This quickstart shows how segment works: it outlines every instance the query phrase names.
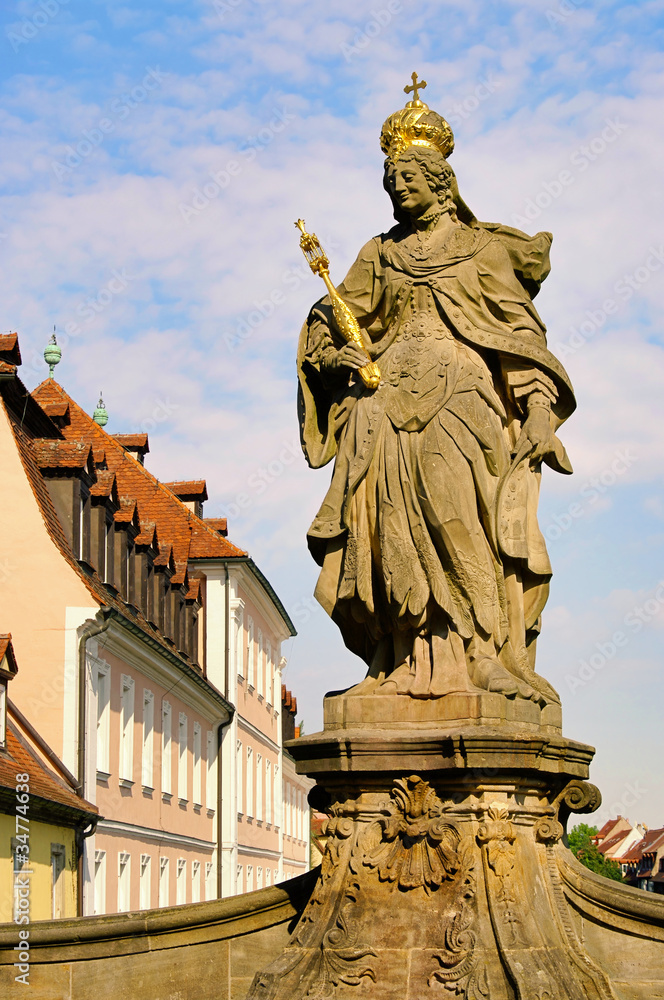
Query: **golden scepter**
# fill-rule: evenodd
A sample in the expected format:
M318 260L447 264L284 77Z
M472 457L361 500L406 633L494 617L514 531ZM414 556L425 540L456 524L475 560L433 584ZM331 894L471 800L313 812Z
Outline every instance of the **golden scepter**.
M316 235L306 233L304 220L300 219L294 224L301 230L300 246L313 273L320 275L326 285L331 301L335 320L340 331L344 338L360 347L367 356L368 363L359 369L359 373L365 385L371 389L377 389L381 377L378 365L369 359L361 334L359 325L356 318L347 304L338 294L329 276L329 261Z

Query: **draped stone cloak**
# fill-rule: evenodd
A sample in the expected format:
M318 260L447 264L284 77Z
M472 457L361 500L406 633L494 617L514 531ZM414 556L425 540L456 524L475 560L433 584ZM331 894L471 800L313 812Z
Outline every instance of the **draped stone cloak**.
M525 661L547 594L551 568L536 517L540 470L529 465L527 443L520 436L529 392L542 392L549 398L555 430L576 406L569 379L560 362L547 350L545 328L531 300L549 271L550 233L531 237L506 226L457 226L443 245L419 254L411 229L401 224L366 243L338 291L358 320L368 355L379 364L384 379L374 393L345 369L329 372L324 357L344 344L334 323L329 297L316 304L302 330L298 349L299 411L302 448L312 468L336 459L330 489L307 535L310 550L322 569L315 595L340 628L347 646L370 663L380 639L396 629L422 628L433 614L440 615L467 641L475 634L493 640L497 652L509 646L508 662ZM563 447L557 440L556 453L546 459L559 472L571 472Z

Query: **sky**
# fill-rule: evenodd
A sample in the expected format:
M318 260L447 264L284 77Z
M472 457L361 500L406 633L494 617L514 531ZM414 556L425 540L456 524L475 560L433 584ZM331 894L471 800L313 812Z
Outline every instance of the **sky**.
M537 300L552 349L567 368L576 390L579 408L560 432L575 469L574 477L543 471L540 519L555 570L536 665L562 695L565 735L597 747L590 776L605 796L596 823L618 813L651 826L664 826L662 711L664 704L664 405L664 341L660 322L664 260L662 157L664 153L664 0L625 2L578 0L338 0L333 4L278 0L138 0L130 5L100 0L4 0L0 43L0 297L4 330L19 332L28 389L47 375L42 353L54 325L64 353L55 378L91 413L102 389L112 432L148 431L150 470L164 481L204 477L209 491L204 516L228 516L230 539L250 552L281 597L299 632L285 645L286 675L307 733L321 728L323 693L358 682L365 672L312 597L317 572L304 538L328 485L331 468L309 470L300 451L296 413L295 352L299 328L323 287L306 267L292 223L302 216L327 249L337 284L365 242L392 225L391 207L382 186L381 124L406 101L403 89L415 69L428 83L423 98L453 126L457 143L452 159L463 197L480 219L553 234L552 271Z

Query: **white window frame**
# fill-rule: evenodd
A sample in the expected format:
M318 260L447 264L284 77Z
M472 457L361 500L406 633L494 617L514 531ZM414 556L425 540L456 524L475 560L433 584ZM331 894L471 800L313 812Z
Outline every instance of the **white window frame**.
M65 873L67 866L66 846L62 844L51 843L51 919L60 919L66 916L65 911L66 904L65 885Z
M94 690L96 705L97 722L96 727L96 769L100 776L110 776L110 703L111 669L110 664L103 662L96 662L94 666Z
M180 802L188 802L188 719L186 713L180 711L178 726L178 798Z
M246 772L245 789L245 814L249 817L254 818L254 768L253 747L247 746Z
M118 854L118 873L117 906L116 908L118 913L128 912L130 908L131 878L131 856L129 852L121 851Z
M147 689L143 689L143 725L142 748L142 785L147 789L153 790L154 774L154 693Z
M256 889L263 889L263 866L257 866L256 879Z
M181 905L186 903L187 887L187 861L183 858L177 859L176 878L176 905Z
M202 745L202 732L200 723L194 721L193 728L193 781L192 798L195 805L202 806L203 800L202 775L202 759L201 755Z
M139 906L141 910L151 909L151 856L147 854L140 854L140 861L139 884Z
M253 654L254 646L254 623L252 618L248 616L247 623L247 666L246 670L247 682L249 687L255 688L255 681L254 658Z
M191 868L191 903L197 903L201 901L201 865L199 860L193 860Z
M265 778L265 820L267 824L273 824L272 803L272 762L268 759L266 759L265 764L266 773Z
M134 736L135 681L131 676L122 673L121 681L120 745L119 752L120 763L119 768L119 777L121 784L133 784Z
M172 707L169 702L164 700L162 703L162 739L161 762L161 790L164 795L172 795Z
M207 731L206 746L206 807L209 812L216 810L216 766L216 736L215 731L212 729Z
M94 915L101 915L106 913L106 852L102 850L95 850L94 863L93 890Z
M168 858L162 856L159 860L159 876L158 899L159 907L166 907L170 905L170 867Z
M244 866L238 863L236 871L236 893L241 894L244 890Z
M254 890L254 886L253 865L248 864L246 871L246 892L250 892Z
M239 738L236 742L236 772L237 794L237 812L244 815L244 805L246 796L243 781L243 745Z
M264 671L264 658L263 651L264 647L262 630L258 629L257 633L256 650L256 689L259 697L264 697L265 692Z
M274 673L272 661L272 646L270 641L266 639L265 646L265 696L267 703L272 707L274 703Z
M216 898L216 891L214 865L213 861L206 861L205 866L205 897L206 901L211 900Z
M257 821L262 822L263 818L263 759L262 754L257 753L256 758L256 803L255 812Z

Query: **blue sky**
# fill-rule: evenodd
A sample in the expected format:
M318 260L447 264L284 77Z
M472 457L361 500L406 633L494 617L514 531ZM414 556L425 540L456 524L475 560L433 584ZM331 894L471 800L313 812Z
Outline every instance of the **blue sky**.
M322 694L360 679L363 672L311 596L316 574L303 537L329 480L329 470L308 471L296 440L294 353L299 326L321 290L301 258L292 221L302 215L324 240L339 281L363 242L391 225L378 140L382 120L404 102L403 88L415 68L428 82L425 99L452 122L457 140L453 160L462 193L479 218L553 232L552 271L537 301L553 349L563 359L577 390L579 409L561 432L577 474L570 478L544 472L540 511L555 572L537 662L563 695L565 733L598 747L592 777L604 791L605 810L664 826L661 714L664 697L664 574L662 277L664 262L661 123L664 99L664 4L549 0L495 4L480 0L340 0L331 6L291 0L163 0L126 5L95 0L28 0L1 8L0 283L5 328L19 331L29 388L45 376L41 352L55 323L64 348L57 379L90 412L103 388L113 431L148 430L151 470L165 480L203 475L208 481L208 516L228 514L232 540L249 549L290 609L300 634L289 646L285 681L296 693L307 731L320 727Z

